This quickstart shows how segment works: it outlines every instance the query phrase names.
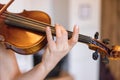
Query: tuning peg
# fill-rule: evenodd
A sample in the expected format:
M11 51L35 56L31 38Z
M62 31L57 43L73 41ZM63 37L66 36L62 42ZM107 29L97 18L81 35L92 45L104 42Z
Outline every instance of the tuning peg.
M109 63L109 59L105 56L102 60L103 63L108 64Z
M108 39L103 39L102 42L107 45L108 43L109 45L110 40Z
M93 53L92 58L95 60L99 59L98 58L98 50L97 50Z
M97 31L94 36L95 39L98 39L99 35L99 33Z

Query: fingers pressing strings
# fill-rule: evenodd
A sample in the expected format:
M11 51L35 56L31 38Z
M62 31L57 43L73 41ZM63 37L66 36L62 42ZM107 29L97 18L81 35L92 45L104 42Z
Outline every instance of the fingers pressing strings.
M64 29L66 28L61 27L62 29L61 30L63 31L61 31L63 38L64 39L62 39L65 44L67 42L68 44L68 32Z
M70 46L71 44L71 48L78 42L79 32L79 27L76 25L75 24L73 31L72 38L68 41L69 43Z
M67 39L69 44L72 48L74 46L78 40L79 28L79 27L75 25L73 31L72 38L68 40L68 34L64 28L62 27L60 26L62 25L57 24L55 25L56 35L56 44L55 43L52 36L50 27L47 27L46 29L46 33L49 47L50 46L51 47L53 45L61 45L61 41L63 44L63 42L67 42Z
M46 30L47 39L48 43L48 46L52 47L53 44L54 46L54 41L52 35L50 27L47 27Z
M62 38L61 40L62 34L61 26L57 24L55 25L56 35L56 45L57 45L61 44Z

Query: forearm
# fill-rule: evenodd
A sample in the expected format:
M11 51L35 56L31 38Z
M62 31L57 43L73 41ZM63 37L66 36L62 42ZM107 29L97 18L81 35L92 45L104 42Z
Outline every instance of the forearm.
M50 71L51 70L46 70L46 68L43 63L41 63L36 66L31 70L23 74L22 74L15 79L16 80L44 80L44 79Z

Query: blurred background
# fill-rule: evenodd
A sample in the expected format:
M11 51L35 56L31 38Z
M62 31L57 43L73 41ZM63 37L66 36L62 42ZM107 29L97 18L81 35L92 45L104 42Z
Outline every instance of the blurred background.
M52 25L53 25L56 23L63 25L67 30L72 31L74 25L79 25L80 30L80 34L88 35L89 36L94 37L95 32L99 32L100 34L99 39L103 39L108 38L110 39L110 45L120 45L120 0L15 0L10 6L7 10L7 11L15 13L19 13L23 11L24 10L37 10L46 12L51 17ZM103 64L101 59L95 60L92 59L92 55L94 51L90 50L86 44L80 43L78 42L76 46L71 50L64 60L64 64L61 64L59 65L63 67L58 69L62 70L61 69L68 73L72 76L74 80L120 80L120 61L118 60L114 61L110 60L110 63L105 65L106 64ZM35 55L31 55L27 56L16 54L16 55L20 68L23 72L25 72L29 70L40 61L39 58L40 54L44 52L44 49L43 49ZM8 3L9 0L0 0L0 3L4 4Z

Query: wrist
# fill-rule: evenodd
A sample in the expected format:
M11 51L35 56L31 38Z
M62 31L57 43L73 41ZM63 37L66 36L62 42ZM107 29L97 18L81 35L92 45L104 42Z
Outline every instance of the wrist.
M43 67L47 74L48 73L55 67L51 64L49 63L47 63L44 61L41 62L41 63Z

